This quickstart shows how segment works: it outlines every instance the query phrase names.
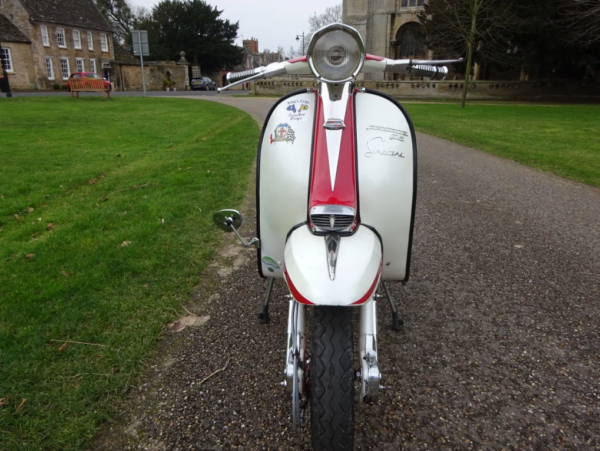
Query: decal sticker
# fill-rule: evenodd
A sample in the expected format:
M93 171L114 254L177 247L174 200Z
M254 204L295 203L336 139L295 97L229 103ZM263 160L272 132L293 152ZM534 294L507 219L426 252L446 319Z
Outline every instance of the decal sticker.
M262 262L268 267L268 271L273 272L276 270L280 270L280 267L278 263L273 259L267 256L266 256L262 258Z
M385 150L385 141L383 137L375 137L370 139L367 144L369 149L365 153L365 157L371 157L376 155L398 157L405 158L402 152L391 150ZM393 134L389 139L389 141L396 139ZM374 141L378 140L378 142Z
M290 125L286 123L282 123L277 126L273 134L270 135L270 144L278 142L290 142L293 144L295 139L296 139L294 130L292 129Z
M402 137L408 137L408 132L391 128L379 126L375 126L371 125L372 126L367 127L367 131L373 130L378 131L390 133L397 135L401 138ZM402 140L404 139L400 139L398 140Z
M308 112L310 108L310 101L303 99L295 99L287 102L288 119L291 121L302 121L308 119Z

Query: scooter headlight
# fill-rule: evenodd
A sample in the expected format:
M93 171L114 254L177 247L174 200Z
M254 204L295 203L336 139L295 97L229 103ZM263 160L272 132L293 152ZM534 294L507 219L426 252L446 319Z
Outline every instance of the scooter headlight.
M336 23L328 25L315 32L309 44L307 53L309 65L314 74L322 81L333 83L346 82L356 77L362 67L365 57L364 43L358 31L353 28L343 24Z

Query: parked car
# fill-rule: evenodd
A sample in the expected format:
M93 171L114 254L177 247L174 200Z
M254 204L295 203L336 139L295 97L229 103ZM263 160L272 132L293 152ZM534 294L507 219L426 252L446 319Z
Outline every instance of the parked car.
M87 72L79 72L77 73L73 73L70 77L66 84L68 90L70 91L70 80L74 78L85 78L100 79L104 80L104 84L105 88L108 92L112 91L114 88L113 84L105 79L100 75L95 73Z
M191 90L217 90L217 85L214 81L207 77L199 77L191 79Z

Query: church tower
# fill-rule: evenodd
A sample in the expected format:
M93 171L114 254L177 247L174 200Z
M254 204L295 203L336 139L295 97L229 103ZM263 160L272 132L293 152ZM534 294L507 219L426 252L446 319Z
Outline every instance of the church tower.
M424 0L343 0L342 22L357 29L363 38L367 53L393 58L424 58L428 56L426 51L416 37L415 28L421 27L416 16L423 8ZM386 74L365 74L364 79L369 80L383 80Z

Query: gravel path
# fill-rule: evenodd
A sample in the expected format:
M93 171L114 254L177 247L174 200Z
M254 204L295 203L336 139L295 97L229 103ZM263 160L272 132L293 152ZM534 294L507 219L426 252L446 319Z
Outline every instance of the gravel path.
M383 302L379 309L379 347L385 391L377 405L357 406L355 449L397 450L454 449L500 449L519 450L600 449L600 331L598 316L600 305L600 190L574 183L433 137L419 134L419 186L411 281L406 285L391 285L406 323L404 333L391 332L389 309ZM290 403L277 383L282 380L287 310L284 282L275 283L270 325L258 325L255 317L267 283L257 277L254 251L243 249L228 235L215 262L207 269L187 309L203 317L210 317L203 326L189 327L178 334L168 334L146 378L119 421L109 425L95 443L98 450L271 449L309 449L308 437L291 432ZM231 98L212 99L243 108L261 122L274 100ZM252 189L242 211L248 216L242 235L254 236ZM227 364L225 370L200 383L206 377Z

